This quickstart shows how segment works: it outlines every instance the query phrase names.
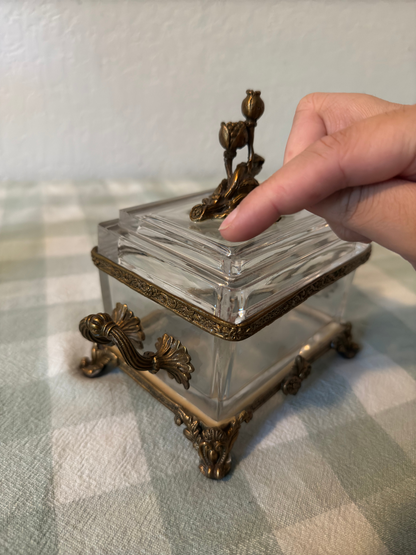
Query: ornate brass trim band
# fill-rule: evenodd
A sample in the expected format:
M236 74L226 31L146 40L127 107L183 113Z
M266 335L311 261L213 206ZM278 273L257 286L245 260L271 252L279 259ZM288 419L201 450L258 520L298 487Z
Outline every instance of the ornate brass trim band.
M117 303L111 317L106 313L93 314L81 319L79 326L80 332L85 338L95 344L108 345L115 345L119 350L126 364L138 371L148 371L154 375L161 369L166 370L171 378L182 384L185 389L189 389L189 380L194 369L190 361L191 357L181 342L166 334L159 338L155 346L157 350L156 353L147 352L142 355L138 353L136 347L142 347L141 341L146 339L141 327L140 319L124 304ZM84 358L81 362L81 368L88 377L96 377L108 361L95 346L92 352L92 362Z
M371 252L371 245L366 250L341 266L323 275L293 294L281 300L270 308L250 318L241 324L232 324L204 311L158 287L141 277L98 253L97 246L91 251L92 259L98 269L118 280L137 292L170 310L179 316L211 334L228 341L239 341L249 338L263 328L304 302L308 298L350 273L369 259Z

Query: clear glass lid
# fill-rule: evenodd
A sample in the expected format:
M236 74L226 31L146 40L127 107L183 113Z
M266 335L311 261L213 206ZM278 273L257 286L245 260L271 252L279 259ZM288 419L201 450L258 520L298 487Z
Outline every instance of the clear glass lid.
M208 313L232 324L240 324L271 307L325 274L341 266L368 249L368 244L342 242L332 231L325 220L306 211L284 217L259 236L241 243L231 243L223 239L218 230L222 220L190 221L189 214L192 207L200 201L204 193L199 193L161 202L153 203L120 210L119 219L99 224L98 253L129 270L158 287Z

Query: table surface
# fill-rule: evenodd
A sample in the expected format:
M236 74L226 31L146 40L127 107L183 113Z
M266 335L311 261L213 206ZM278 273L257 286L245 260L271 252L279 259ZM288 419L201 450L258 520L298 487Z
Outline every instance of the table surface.
M119 370L91 381L78 372L80 357L89 354L90 346L78 333L78 322L84 315L102 311L98 275L88 253L96 243L96 223L117 217L117 209L208 188L209 183L153 181L88 183L3 183L0 188L0 336L2 359L0 374L0 553L5 554L237 554L263 554L408 555L416 553L416 274L408 262L375 245L371 261L357 271L347 316L363 349L354 360L346 361L331 352L314 364L312 373L296 397L276 397L256 413L252 422L243 426L234 448L234 471L222 482L207 481L197 470L197 454L174 423L173 415Z

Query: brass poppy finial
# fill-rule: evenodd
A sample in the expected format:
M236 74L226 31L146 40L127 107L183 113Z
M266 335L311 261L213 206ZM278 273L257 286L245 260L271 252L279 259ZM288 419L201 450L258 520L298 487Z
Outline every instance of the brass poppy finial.
M222 218L226 216L259 184L255 177L261 170L265 159L254 153L253 145L254 139L254 130L257 124L257 120L261 117L264 111L264 105L260 91L246 90L247 97L242 101L241 110L247 121L221 123L219 134L219 141L224 150L224 163L227 175L221 182L210 197L203 199L201 204L194 206L190 213L190 220L195 221ZM237 149L248 148L248 157L247 162L240 163L233 172L233 160L237 154Z

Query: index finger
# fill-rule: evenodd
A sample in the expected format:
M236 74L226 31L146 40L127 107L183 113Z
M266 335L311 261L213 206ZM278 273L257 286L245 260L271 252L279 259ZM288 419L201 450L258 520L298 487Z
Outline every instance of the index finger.
M372 117L357 123L334 134L323 137L294 158L246 197L238 207L224 221L220 229L224 238L230 241L241 241L246 240L262 232L275 222L280 215L293 213L314 205L343 188L380 182L398 176L409 177L416 173L416 138L413 131L416 124L416 105Z
M383 100L367 94L357 93L311 93L301 99L297 107L292 126L287 143L284 156L284 163L288 162L313 143L326 135L332 134L357 122L382 113L399 109L400 105Z

